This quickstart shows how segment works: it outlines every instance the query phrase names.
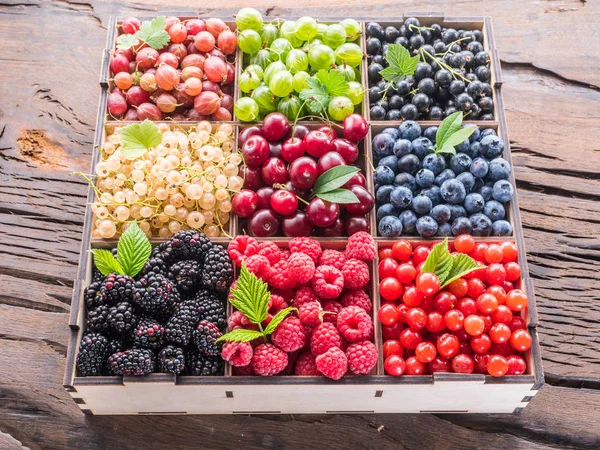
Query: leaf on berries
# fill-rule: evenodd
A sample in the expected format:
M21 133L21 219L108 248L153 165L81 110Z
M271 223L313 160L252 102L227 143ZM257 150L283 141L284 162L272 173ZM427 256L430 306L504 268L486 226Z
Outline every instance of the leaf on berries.
M158 146L162 141L162 135L156 124L147 119L140 124L132 124L123 128L120 133L121 153L128 159L135 159L145 154L148 149Z
M385 57L389 65L388 67L380 71L380 75L385 79L393 83L403 80L407 76L413 75L417 67L419 60L418 55L414 56L411 56L409 51L400 44L389 44L387 48Z
M465 276L470 272L487 267L482 265L477 264L472 258L465 254L459 253L453 257L453 264L452 269L444 281L440 279L441 287L442 288L454 281Z
M225 334L218 338L215 342L217 343L225 341L230 342L248 342L253 340L265 336L262 332L256 330L252 330L239 328Z
M460 110L445 118L440 125L436 134L436 146L435 153L445 153L456 154L455 147L470 137L477 127L475 125L467 127L461 128L463 118L463 114Z
M453 264L453 258L448 249L448 240L447 238L442 242L437 244L433 247L426 260L420 272L429 272L437 275L442 284L451 271Z
M267 335L273 333L279 324L293 311L297 311L297 309L293 307L288 307L279 311L271 320L265 329L263 334Z
M168 33L165 29L166 23L166 16L160 16L150 21L143 21L139 29L134 36L141 40L151 47L157 50L162 48L169 43L170 37Z
M139 42L139 40L135 35L131 34L121 34L117 39L117 48L120 49L128 49L132 47L137 45Z
M255 275L247 270L245 264L242 265L235 289L230 290L234 297L229 300L232 305L246 316L252 323L259 324L263 322L267 317L268 313L268 305L270 296L267 285Z
M123 275L125 274L124 270L118 262L110 251L103 249L94 249L90 250L93 255L95 267L104 275L107 275L111 273L117 273Z
M322 174L317 180L313 189L316 195L331 191L340 188L350 180L360 169L353 166L335 166Z
M315 114L325 112L331 99L336 96L346 95L349 88L349 85L343 74L338 71L328 71L321 68L314 76L307 79L308 88L300 91L300 98L306 102L310 111Z
M330 191L322 193L314 194L323 200L334 203L345 204L360 203L360 202L356 195L351 191L347 189L335 189Z
M454 133L448 137L444 143L443 147L449 146L454 147L460 144L469 138L473 133L477 127L474 125L462 128Z
M315 74L315 77L322 83L325 88L327 93L331 97L347 95L346 94L349 88L349 85L345 77L341 72L337 71L330 71L322 69Z
M133 278L140 272L151 255L152 247L145 233L137 226L137 221L133 221L119 239L117 247L117 261L120 265L125 273Z

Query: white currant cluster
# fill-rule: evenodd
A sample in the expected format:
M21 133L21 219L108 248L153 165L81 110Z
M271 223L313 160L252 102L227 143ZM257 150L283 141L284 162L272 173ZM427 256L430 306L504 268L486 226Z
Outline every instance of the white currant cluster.
M168 238L179 231L187 229L199 229L209 237L223 236L229 223L232 196L242 188L244 180L238 174L242 158L234 147L233 126L229 124L212 125L205 120L186 130L170 123L157 125L162 134L161 144L149 150L142 156L128 160L120 150L120 128L115 128L113 133L107 137L101 149L103 159L95 166L96 184L96 201L91 205L94 215L93 238L112 238L122 233L133 220L137 220L139 227L150 237Z

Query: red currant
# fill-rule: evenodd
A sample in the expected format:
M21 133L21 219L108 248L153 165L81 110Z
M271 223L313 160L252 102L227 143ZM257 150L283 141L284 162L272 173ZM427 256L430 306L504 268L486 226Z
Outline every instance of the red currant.
M416 287L412 286L406 289L403 296L403 300L406 305L412 307L420 305L424 298L422 294L418 291Z
M379 277L382 279L389 277L394 277L396 274L396 270L399 264L392 258L386 258L381 260L380 260L378 268Z
M379 321L385 326L391 326L395 324L400 318L400 313L396 307L396 306L390 303L385 303L379 308L378 315Z
M386 340L382 346L384 360L385 359L392 355L402 356L404 352L403 348L398 340Z
M453 372L458 373L464 373L469 374L473 372L475 367L475 363L472 357L468 355L464 354L457 354L452 360L452 368Z
M426 328L431 332L438 332L443 331L446 327L444 317L439 311L433 311L428 314L427 319Z
M471 340L471 347L475 353L484 354L488 352L492 346L492 342L490 338L487 334L481 334L483 335L473 337Z
M430 373L445 372L451 372L451 364L449 360L440 356L436 356L428 365L429 371Z
M435 296L434 301L435 309L442 313L449 311L455 307L457 303L456 297L450 293L446 291L442 291Z
M397 279L392 277L389 277L384 279L380 282L379 289L381 297L388 301L396 300L401 297L403 288L401 283Z
M464 234L457 236L454 242L454 246L456 251L460 253L469 254L472 252L475 246L475 240L473 236Z
M521 276L521 269L518 263L514 262L509 262L503 265L506 273L506 280L510 281L514 281L518 280Z
M485 326L485 322L483 318L477 315L470 315L465 318L463 326L465 330L469 335L474 336L478 336L484 333Z
M380 260L386 259L387 258L391 258L393 257L392 250L391 248L382 248L384 249L380 249L378 255Z
M496 297L492 294L484 293L477 298L476 304L479 311L484 314L490 314L495 311L498 307L498 301Z
M471 315L477 314L478 312L477 306L475 300L469 297L464 297L458 301L457 309L462 312L465 317Z
M399 338L401 344L405 349L414 350L417 346L423 340L421 335L418 331L407 328L400 333L400 340Z
M483 374L487 374L487 364L490 356L489 352L485 354L477 354L473 355L473 357L475 365L475 373Z
M444 322L447 328L452 331L457 331L463 327L464 317L463 313L457 309L453 309L446 312L444 316Z
M522 311L527 309L528 303L528 298L526 294L522 290L518 289L514 289L507 293L506 300L505 304L514 312L518 311Z
M460 346L460 342L458 338L454 335L446 333L438 337L436 345L438 351L440 355L446 358L451 358L457 354Z
M530 349L532 344L532 338L529 332L523 329L520 329L513 332L510 338L510 343L513 348L518 351L522 352L526 351Z
M525 321L520 317L518 316L513 316L510 322L508 322L508 325L512 332L513 332L519 329L525 329L526 327Z
M472 258L480 262L485 262L485 253L487 249L488 245L489 244L482 243L479 243L475 244L474 248L470 255Z
M399 321L394 324L395 325L389 326L382 326L382 336L384 340L398 340L400 333L404 328L403 324Z
M411 257L413 251L412 246L408 241L404 240L400 240L395 242L392 247L392 251L393 257L400 261L404 261Z
M507 373L508 369L508 364L507 359L500 355L491 355L487 363L487 370L490 375L495 377L499 377L503 376Z
M483 283L480 279L476 278L472 278L467 280L468 288L467 295L472 298L476 298L484 292L485 288L484 284Z
M506 277L506 272L502 264L494 263L496 264L490 264L485 271L485 278L487 283L491 285L500 285L505 281Z
M505 375L521 375L525 372L526 368L526 364L525 360L521 357L517 355L512 355L507 358L508 365L508 369Z
M415 264L418 264L425 261L429 255L430 251L431 251L429 247L423 246L419 246L415 248L413 253L413 257Z
M515 243L511 242L504 242L500 244L503 255L502 262L507 263L512 261L516 261L518 256L518 249Z
M423 363L428 363L432 361L436 357L437 353L436 347L430 342L422 342L417 345L415 352L415 356L417 360Z
M468 289L468 285L467 280L463 279L464 278L460 278L448 284L448 290L458 299L459 299L467 295Z
M411 308L407 311L405 316L408 326L414 329L420 329L424 328L427 322L427 315L423 309L414 307L415 308Z
M498 305L504 305L505 303L506 296L506 292L502 286L496 285L492 285L494 286L490 286L486 289L486 293L492 294L496 297L498 301Z
M405 263L398 265L395 275L398 280L403 283L411 283L416 277L417 271L414 266L408 263Z
M416 285L417 289L422 295L429 296L434 294L438 292L440 288L440 281L438 277L433 273L426 272L419 274L416 280Z
M406 366L405 360L401 357L397 355L391 355L385 359L384 364L384 368L386 372L390 375L395 376L400 376L404 373Z
M412 356L406 359L406 375L423 375L425 372L425 365L421 362L417 360L415 356Z
M496 244L489 244L485 251L485 259L488 264L499 263L501 262L503 257L503 253L500 245Z

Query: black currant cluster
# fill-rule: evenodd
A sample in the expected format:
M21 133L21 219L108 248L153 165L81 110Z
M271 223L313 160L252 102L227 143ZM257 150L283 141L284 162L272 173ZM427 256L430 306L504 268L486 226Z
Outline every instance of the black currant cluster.
M483 46L483 33L479 30L469 30L446 28L434 23L430 26L422 26L417 18L409 18L398 28L389 26L384 29L379 23L371 22L366 25L370 113L371 120L440 120L457 111L462 111L468 120L494 120L494 106L491 83L490 56ZM384 79L380 72L387 67L386 52L390 44L400 44L413 55L419 56L419 62L413 75L395 83L391 83Z

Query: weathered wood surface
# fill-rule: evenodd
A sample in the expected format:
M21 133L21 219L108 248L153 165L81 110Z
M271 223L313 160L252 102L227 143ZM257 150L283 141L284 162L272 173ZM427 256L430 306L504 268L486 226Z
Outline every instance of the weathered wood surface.
M84 417L61 387L66 351L71 290L79 252L86 185L71 172L88 170L97 108L99 64L110 14L150 16L157 12L195 11L203 5L191 0L166 1L142 0L125 5L115 1L70 1L0 0L0 237L0 449L109 448L138 448L147 443L159 448L347 448L352 441L352 448L417 448L430 441L434 447L567 448L600 446L600 302L600 201L600 91L593 85L600 85L600 27L597 21L600 5L597 1L567 0L519 2L496 0L481 2L388 1L370 0L357 2L341 10L335 2L308 0L296 11L297 2L229 1L227 10L201 9L203 15L234 13L240 6L256 5L271 17L311 14L325 16L397 16L406 11L444 11L447 16L491 15L503 65L503 90L529 261L537 298L544 369L548 382L563 387L545 386L521 416L424 415L201 417Z

